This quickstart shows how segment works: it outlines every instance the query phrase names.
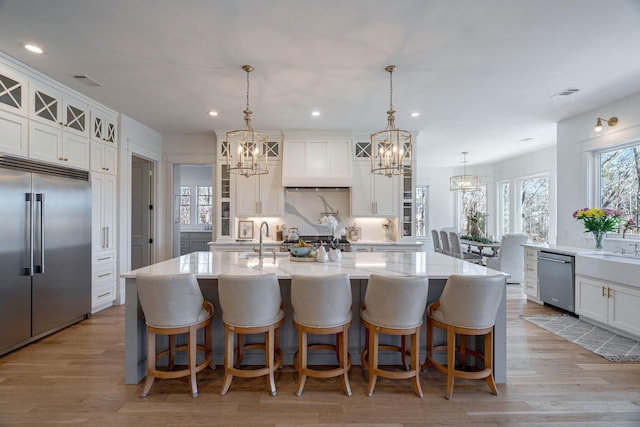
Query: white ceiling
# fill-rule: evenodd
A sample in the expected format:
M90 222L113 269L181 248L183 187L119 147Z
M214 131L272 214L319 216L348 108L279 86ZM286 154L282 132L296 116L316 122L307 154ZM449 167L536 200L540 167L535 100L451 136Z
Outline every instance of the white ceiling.
M419 163L426 166L460 165L462 151L468 151L469 164L495 161L555 144L556 122L640 91L640 0L393 0L106 0L0 0L0 50L70 87L165 134L197 133L240 128L246 99L246 75L240 65L251 64L256 68L251 75L250 103L256 130L288 129L381 130L386 126L386 111L389 106L389 75L383 68L390 64L398 65L393 80L397 127L419 131ZM88 75L103 85L98 89L75 82L72 75ZM38 57L21 48L25 42L37 43L47 51ZM577 88L581 91L568 97L552 97L567 88ZM220 113L215 119L205 114L212 108ZM311 118L310 111L319 109L321 116ZM421 112L418 118L408 117L414 111Z

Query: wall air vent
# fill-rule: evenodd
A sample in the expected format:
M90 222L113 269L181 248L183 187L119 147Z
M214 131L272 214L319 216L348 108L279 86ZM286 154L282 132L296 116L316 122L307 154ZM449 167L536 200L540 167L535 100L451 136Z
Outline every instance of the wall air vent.
M102 85L101 84L90 77L85 75L74 75L73 77L79 82L89 86L96 87L102 87Z
M568 88L551 96L553 97L562 96L568 96L573 94L579 91L581 89L573 88Z

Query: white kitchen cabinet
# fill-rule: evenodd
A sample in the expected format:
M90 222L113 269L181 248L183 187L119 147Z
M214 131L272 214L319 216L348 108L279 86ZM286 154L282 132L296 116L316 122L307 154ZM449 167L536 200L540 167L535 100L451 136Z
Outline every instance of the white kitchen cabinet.
M100 142L108 146L117 147L117 116L95 107L91 107L91 133L90 137L92 141Z
M28 120L24 117L2 110L0 110L0 152L26 157L28 156Z
M238 175L234 176L235 180L235 207L236 215L241 216L282 216L284 213L284 190L282 186L282 174L280 161L269 162L268 169L268 174L246 177Z
M93 260L92 269L93 273L92 286L92 308L94 312L112 304L115 299L117 279L116 270L117 266L116 253L116 176L102 173L92 173L91 177L92 191L92 248Z
M58 164L63 166L79 168L87 170L89 167L90 146L87 138L79 135L64 132L58 127L51 126L31 120L29 123L29 157Z
M539 290L537 272L537 260L538 250L531 248L524 248L524 291L528 299L532 300L539 303L542 303L539 297Z
M351 194L351 216L365 216L394 217L398 215L399 203L398 192L399 194L399 176L394 176L390 177L372 174L370 171L370 163L359 161L354 163L353 170L353 182Z
M115 223L116 217L116 177L111 175L99 173L93 173L91 178L92 188L92 247L94 252L115 249L116 245L115 239L116 231Z
M286 187L308 186L327 187L337 186L342 187L352 186L351 142L347 140L342 141L328 140L287 140L283 150L282 179L282 185Z
M28 116L27 102L28 96L27 88L28 86L28 80L23 76L17 73L0 63L0 109L25 117Z
M576 275L576 313L581 317L587 318L627 334L640 337L640 299L640 288L614 283L580 275Z
M68 94L64 94L35 80L31 82L30 112L29 118L36 121L53 126L58 126L66 132L70 132L88 138L89 136L89 122L88 113L89 109L86 103Z
M92 314L113 304L116 297L116 287L117 283L116 266L116 260L115 249L108 251L103 251L93 254L92 259Z
M91 170L93 171L105 173L113 175L117 175L117 149L100 142L91 141L91 151L90 158Z

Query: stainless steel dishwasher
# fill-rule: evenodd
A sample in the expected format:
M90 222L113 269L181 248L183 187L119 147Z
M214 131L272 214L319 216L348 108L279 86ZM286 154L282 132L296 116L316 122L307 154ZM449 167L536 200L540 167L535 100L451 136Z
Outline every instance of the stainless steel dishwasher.
M555 253L541 250L538 255L538 279L539 283L540 299L544 302L572 313L575 313L575 279L574 256Z

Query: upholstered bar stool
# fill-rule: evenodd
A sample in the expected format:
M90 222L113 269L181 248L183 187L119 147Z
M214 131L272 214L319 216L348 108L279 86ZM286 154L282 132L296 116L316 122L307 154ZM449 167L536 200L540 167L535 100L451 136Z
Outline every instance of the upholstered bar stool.
M351 364L351 358L348 352L348 329L352 322L352 301L350 277L346 274L323 276L293 275L291 283L291 298L293 309L293 323L298 331L298 350L294 356L294 365L298 371L298 388L296 395L301 396L307 377L324 378L341 377L345 394L351 396L351 390L348 375ZM335 352L337 357L339 366L333 369L313 369L308 366L308 350L331 350ZM308 344L308 334L325 335L336 334L336 344Z
M477 379L485 379L493 394L497 395L498 391L493 376L493 333L497 312L504 292L505 282L505 275L478 276L450 275L439 299L427 307L427 355L423 368L427 369L430 364L440 371L447 374L447 390L444 398L452 400L454 378ZM483 353L467 348L466 338L470 336L484 336L484 348ZM434 346L433 337L434 327L446 331L446 345ZM465 370L469 356L483 363L481 370ZM436 362L434 352L446 351L447 365ZM459 354L460 370L456 366L456 353ZM456 336L460 338L456 344Z
M211 327L213 308L212 304L204 299L195 275L191 274L165 275L152 275L138 274L136 278L138 295L144 314L147 327L147 375L141 397L147 397L155 378L167 379L189 376L193 398L198 396L196 374L208 366L215 370L215 365L212 358ZM188 368L173 371L176 352L186 350L188 354ZM167 335L169 339L169 349L156 353L156 335ZM188 334L188 344L176 347L176 338L177 334ZM156 360L168 356L168 370L157 369ZM197 331L204 328L204 345L197 345ZM197 350L204 351L204 360L197 365Z
M284 320L284 314L279 283L276 274L265 274L253 276L221 274L218 279L218 289L223 321L225 328L225 377L220 395L225 395L230 387L233 377L252 378L266 376L270 394L275 397L276 391L274 373L282 364L282 353L279 347L279 329ZM265 367L253 369L242 369L241 366L244 350L262 349L265 353ZM265 334L264 343L244 344L243 335L250 334ZM237 348L234 343L234 334L237 338ZM234 352L236 357L234 366Z
M419 355L419 337L427 301L428 289L428 277L405 277L371 274L369 280L360 314L362 323L366 329L365 347L361 354L361 364L369 373L368 396L372 396L378 376L394 379L412 379L416 396L423 397L419 379L420 368ZM379 366L379 350L388 350L401 353L404 371L383 370ZM402 336L401 346L379 344L379 334ZM406 345L407 336L411 338L410 365L406 364L407 349Z

